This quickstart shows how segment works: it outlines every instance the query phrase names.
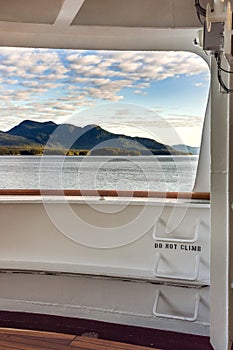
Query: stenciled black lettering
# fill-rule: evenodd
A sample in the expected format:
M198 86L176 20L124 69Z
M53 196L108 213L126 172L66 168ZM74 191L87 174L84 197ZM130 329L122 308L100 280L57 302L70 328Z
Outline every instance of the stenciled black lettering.
M159 249L163 248L163 247L162 243L155 243L155 248L158 249L159 247Z
M201 252L202 248L203 247L195 245L181 244L180 246L180 250L183 250L189 252L187 251L194 252Z
M177 244L175 243L166 243L165 245L165 249L176 250L177 248Z

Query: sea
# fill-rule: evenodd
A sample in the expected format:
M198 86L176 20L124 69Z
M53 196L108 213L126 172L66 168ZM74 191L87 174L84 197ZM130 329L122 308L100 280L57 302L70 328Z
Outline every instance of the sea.
M112 157L106 156L70 156L66 157L60 156L0 156L0 189L68 189L95 190L99 189L110 190L127 190L132 191L136 190L149 191L191 191L193 187L194 183L198 160L198 156L116 156Z

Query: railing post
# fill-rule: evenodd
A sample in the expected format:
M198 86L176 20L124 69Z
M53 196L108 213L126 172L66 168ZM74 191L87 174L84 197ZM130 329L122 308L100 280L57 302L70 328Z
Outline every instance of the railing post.
M233 188L232 174L233 168L233 136L231 132L233 116L233 95L221 92L217 77L217 69L214 57L212 57L211 74L212 81L211 82L211 282L210 305L211 323L210 327L211 343L216 350L230 350L232 342L232 329L231 324L232 302L230 276L230 251L233 220L231 207ZM230 84L231 74L224 74L224 81Z

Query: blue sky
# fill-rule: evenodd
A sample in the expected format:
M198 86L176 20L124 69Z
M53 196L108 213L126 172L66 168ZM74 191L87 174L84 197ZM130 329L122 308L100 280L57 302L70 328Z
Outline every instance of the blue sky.
M1 95L0 104L1 115L0 130L6 131L23 120L28 119L39 121L45 121L52 120L59 124L63 122L72 123L79 126L90 124L97 124L113 132L120 132L131 135L147 136L169 144L185 143L191 145L199 145L209 86L209 70L206 63L199 56L186 52L158 52L90 51L10 48L0 48L0 90Z

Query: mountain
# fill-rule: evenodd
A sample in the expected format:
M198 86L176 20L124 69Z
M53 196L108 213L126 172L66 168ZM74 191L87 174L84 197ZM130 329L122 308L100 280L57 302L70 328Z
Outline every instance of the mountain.
M15 136L5 132L0 131L0 146L12 147L31 146L40 146L36 143L34 143L30 140L22 136Z
M52 122L51 121L42 123L36 122L29 120L25 120L19 124L11 129L7 132L10 135L23 137L31 141L44 145L46 144L51 134L56 130L57 126L58 125Z
M106 149L115 149L130 152L132 151L142 155L156 154L161 155L180 154L181 150L176 150L171 147L148 138L132 137L121 134L115 134L103 129L97 125L88 125L84 127L78 127L71 124L62 124L58 125L52 121L46 122L37 122L29 120L25 120L7 132L0 132L0 146L31 147L45 147L49 149L56 148L63 149L86 150L92 150L93 155L95 151Z
M200 148L199 147L195 147L189 146L183 144L180 144L176 145L172 145L171 147L176 150L180 152L187 153L194 155L198 155L200 150Z

